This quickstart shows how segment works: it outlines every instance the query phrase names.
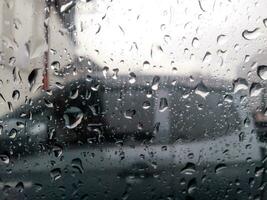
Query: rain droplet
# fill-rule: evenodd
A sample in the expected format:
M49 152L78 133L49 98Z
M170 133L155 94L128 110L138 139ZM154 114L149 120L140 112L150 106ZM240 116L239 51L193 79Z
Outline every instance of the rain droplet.
M50 174L51 180L54 181L59 180L57 179L61 178L61 169L60 168L56 168L52 170L51 169Z
M75 169L77 169L81 174L85 171L84 170L81 159L80 158L76 158L71 161L71 166Z
M206 53L203 58L203 63L210 63L212 56L210 52L206 52Z
M166 98L160 98L159 110L160 112L164 112L168 107L168 102Z
M197 86L195 90L195 94L196 94L200 96L204 99L206 99L206 98L209 94L208 88L206 87L202 81L197 85Z
M106 66L105 66L102 71L104 77L107 78L107 74L109 70L110 69Z
M151 64L147 61L144 61L143 64L144 69L149 69L150 65Z
M60 11L61 13L64 12L68 11L70 9L75 5L74 1L70 1L64 4L60 7Z
M54 146L52 150L53 150L55 157L60 157L62 155L63 151L62 152L62 147L61 147L57 145L58 146Z
M258 38L261 34L261 32L259 28L255 28L255 29L250 31L248 30L243 31L242 35L244 39L248 40L252 40Z
M250 95L251 97L255 96L253 97L257 96L262 92L263 88L261 85L262 84L256 83L252 83L250 89Z
M15 187L18 192L23 192L24 190L24 186L23 182L18 182L16 186Z
M215 173L218 174L219 173L226 168L226 165L223 163L219 163L219 164L215 166Z
M64 113L63 117L65 121L65 126L69 129L73 129L77 127L81 122L83 118L83 114L81 110L77 107L71 107L67 109Z
M218 45L224 45L227 41L228 40L227 36L222 34L223 35L219 35L217 38L217 41Z
M260 67L259 65L257 72L259 77L263 80L267 80L267 66L265 65L261 65Z
M3 154L1 155L0 156L0 164L9 164L10 160L8 156Z
M37 68L35 69L33 69L29 75L28 77L28 81L30 86L30 90L31 92L32 88L36 81L39 69Z
M152 83L152 87L151 85L152 90L158 90L158 89L160 78L159 76L154 76Z
M194 37L192 41L192 45L194 48L198 48L199 46L199 39L195 37Z
M188 175L191 175L195 173L196 171L195 164L194 163L188 162L185 167L181 170L181 173Z
M97 83L93 85L92 84L91 89L94 91L98 91L100 86L101 85Z
M136 111L132 109L132 111L130 108L128 111L127 109L124 113L124 117L127 119L132 119L133 117L136 113Z
M142 106L144 108L142 109L146 109L145 110L150 108L151 105L149 101L145 101Z
M129 75L129 83L132 84L136 82L136 77L135 73L131 72Z
M10 137L8 138L14 139L15 138L17 134L17 130L13 128L13 130L12 128L8 135Z
M265 19L263 19L263 23L266 28L267 28L267 18Z
M58 61L54 61L53 63L52 61L50 68L51 66L51 68L55 73L57 75L60 69L60 63Z
M20 96L20 92L18 90L14 90L12 94L13 101L14 100L19 100Z
M258 177L262 176L262 175L264 171L264 167L256 167L255 169L255 173L254 173L256 177Z
M246 80L247 79L239 78L235 80L234 81L233 83L234 93L238 93L236 92L243 90L247 90L248 88L248 84Z
M194 178L190 180L188 184L187 189L188 194L190 194L194 193L197 188L197 183L196 178Z
M79 90L77 89L73 90L70 92L70 99L76 99L77 98L79 94Z

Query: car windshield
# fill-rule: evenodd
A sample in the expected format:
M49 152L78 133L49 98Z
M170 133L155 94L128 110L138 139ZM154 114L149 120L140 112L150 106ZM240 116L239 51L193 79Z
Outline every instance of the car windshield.
M63 199L83 200L96 199L129 200L144 199L195 200L218 199L239 200L244 199L263 200L267 199L267 153L266 149L267 135L267 17L265 0L251 1L198 0L194 1L178 0L134 0L1 0L0 5L0 191L0 200Z

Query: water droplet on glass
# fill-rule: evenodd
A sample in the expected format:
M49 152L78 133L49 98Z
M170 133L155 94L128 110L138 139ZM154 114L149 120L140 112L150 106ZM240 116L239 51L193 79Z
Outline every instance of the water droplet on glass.
M261 34L261 32L259 28L255 28L255 29L250 31L248 30L243 31L242 35L244 39L248 40L252 40L258 38Z
M51 180L54 181L59 180L57 179L61 178L61 169L60 168L56 168L52 170L51 169L50 174Z
M144 61L143 64L144 69L149 69L150 65L151 64L147 61Z
M192 194L196 191L197 187L197 183L196 178L194 178L190 180L187 186L187 190L188 194Z
M20 96L20 92L18 90L14 90L12 94L13 101L14 100L19 100Z
M235 80L234 79L233 85L234 93L238 93L236 92L243 90L247 90L248 88L248 82L245 80L247 79L239 78Z
M51 66L51 68L57 76L60 69L60 63L58 61L54 61L53 63L52 61L50 68Z
M32 88L34 85L36 81L39 69L33 69L29 75L28 77L28 81L30 86L30 90L32 90Z
M203 58L203 63L210 63L212 56L210 52L206 52L206 53Z
M73 129L77 127L81 122L83 118L83 114L81 110L77 107L71 107L67 109L64 113L63 117L65 121L65 126L69 129Z
M226 168L226 165L224 163L220 163L216 165L215 168L215 173L218 174L219 173Z
M10 137L8 138L14 139L15 138L17 134L17 130L13 128L12 128L8 135Z
M132 84L136 82L136 77L135 73L131 72L129 75L129 83Z
M209 94L208 88L206 87L202 81L197 85L197 86L195 90L195 93L200 96L204 99L206 99L206 98Z
M195 39L194 37L192 41L192 45L194 48L198 48L199 46L199 39L195 37Z
M252 83L250 89L250 96L253 97L254 95L254 97L259 95L263 90L263 86L262 88L261 84L257 83Z
M24 190L24 186L23 182L18 182L16 186L15 187L18 192L23 192Z
M60 8L60 12L63 13L61 12L65 12L72 8L75 4L74 1L67 1L67 3L63 4Z
M102 71L104 77L107 78L107 74L109 70L110 69L106 66L105 66Z
M132 119L136 112L135 110L131 109L127 110L124 112L124 117L127 119Z
M219 35L217 38L217 41L218 45L224 45L227 41L228 40L227 36L222 34L223 35Z
M194 163L188 162L185 167L181 170L181 173L188 175L191 175L195 173L196 172L196 168Z
M60 157L62 155L63 151L62 152L62 147L61 147L57 145L53 147L52 150L54 153L55 157Z
M160 98L159 110L160 112L164 112L168 107L168 102L166 98Z
M149 101L145 101L142 106L144 108L142 109L146 109L145 110L150 108L151 105Z
M9 164L10 160L8 156L3 154L1 155L0 156L0 164Z
M152 90L158 90L158 89L160 78L159 76L154 76L152 83L152 87L151 85Z
M71 91L70 94L70 99L76 99L77 98L79 94L79 90L77 89L75 89Z
M265 19L263 19L263 23L266 28L267 28L267 18Z
M85 171L84 170L81 159L80 158L76 158L71 161L71 166L75 169L77 169L81 174Z
M263 80L267 80L267 66L266 65L262 65L258 67L257 72L259 77Z

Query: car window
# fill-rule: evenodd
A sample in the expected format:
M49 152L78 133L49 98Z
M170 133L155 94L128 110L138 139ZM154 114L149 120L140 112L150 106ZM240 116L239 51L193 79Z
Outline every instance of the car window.
M204 0L152 0L1 0L0 5L0 191L0 200L45 199L49 200L62 199L84 200L89 199L135 200L140 199L207 200L205 199L245 199L262 200L267 199L266 177L267 105L266 89L267 85L267 2L263 0L244 1Z

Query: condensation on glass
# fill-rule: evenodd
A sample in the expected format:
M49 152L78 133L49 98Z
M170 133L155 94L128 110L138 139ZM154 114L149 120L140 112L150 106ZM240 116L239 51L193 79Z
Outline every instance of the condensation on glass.
M263 0L242 1L236 0L86 0L0 0L0 172L0 200L45 199L49 200L62 199L88 200L94 199L131 200L142 199L203 200L210 199L267 200L267 154L266 150L267 130L267 1Z

